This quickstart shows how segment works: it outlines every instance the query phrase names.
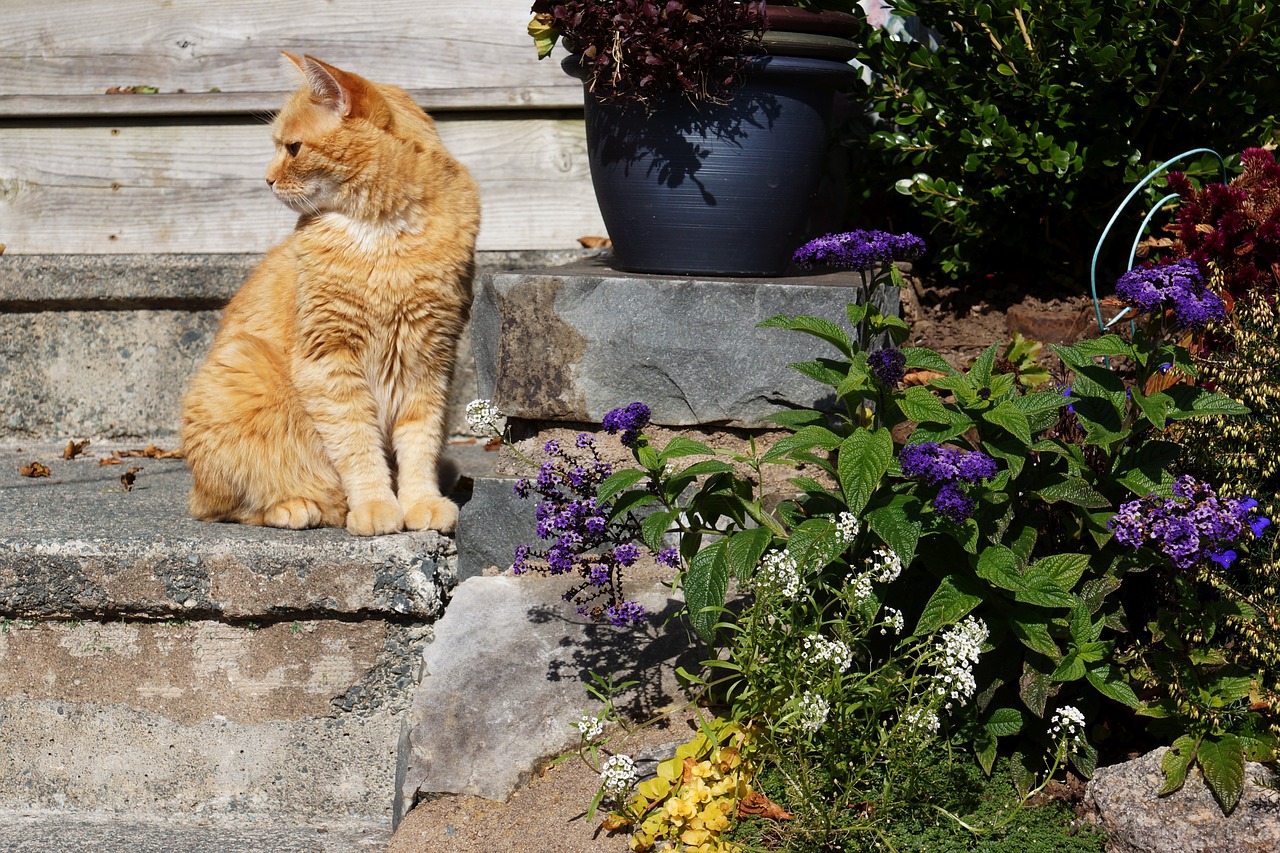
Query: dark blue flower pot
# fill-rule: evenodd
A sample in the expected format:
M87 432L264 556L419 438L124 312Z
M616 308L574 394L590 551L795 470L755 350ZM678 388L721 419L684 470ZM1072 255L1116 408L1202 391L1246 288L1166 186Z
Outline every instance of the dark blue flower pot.
M637 272L739 276L774 276L786 271L792 252L808 237L803 228L826 164L835 88L851 83L857 72L844 62L783 56L762 56L749 59L741 84L727 104L694 102L674 95L644 110L640 105L600 103L589 91L585 96L586 135L593 185L604 222L614 246L614 267ZM566 72L585 81L586 71L572 55L561 63Z

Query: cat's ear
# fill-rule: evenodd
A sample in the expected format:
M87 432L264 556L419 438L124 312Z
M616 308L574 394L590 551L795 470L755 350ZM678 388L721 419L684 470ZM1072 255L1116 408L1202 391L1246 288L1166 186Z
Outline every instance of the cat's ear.
M300 66L306 76L307 84L321 105L342 117L350 115L353 109L354 81L343 71L307 55Z

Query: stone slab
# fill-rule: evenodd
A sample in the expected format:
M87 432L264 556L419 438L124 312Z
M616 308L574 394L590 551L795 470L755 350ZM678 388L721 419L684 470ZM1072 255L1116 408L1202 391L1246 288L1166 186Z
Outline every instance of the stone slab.
M457 532L457 571L459 580L484 574L488 570L506 571L511 567L516 547L525 544L538 544L534 512L536 501L532 499L522 500L513 493L516 478L486 477L475 481L471 499L462 507Z
M1188 853L1216 853L1221 850L1236 853L1272 853L1280 849L1280 796L1273 767L1251 762L1246 765L1246 781L1241 801L1229 816L1224 816L1197 767L1189 771L1182 789L1163 797L1156 795L1165 782L1161 764L1166 748L1160 748L1137 759L1098 769L1086 787L1084 804L1095 811L1108 836L1107 853L1166 853L1179 850Z
M679 620L671 619L681 607L670 591L657 582L631 584L627 596L640 600L653 616L642 627L620 628L586 622L562 598L565 580L527 577L473 577L460 584L444 617L436 624L436 639L424 652L425 674L407 719L397 786L399 814L421 796L444 793L472 795L505 802L547 758L574 746L580 737L573 725L583 712L595 713L599 706L584 690L592 672L618 681L637 680L638 685L618 699L619 711L634 720L643 720L675 703L682 696L674 674L676 664L691 666L697 657Z
M12 617L120 618L129 617L282 621L323 613L331 616L384 614L426 619L438 615L456 575L453 539L431 531L362 538L336 528L296 531L194 521L185 512L191 476L182 460L138 458L125 465L100 466L95 458L60 459L61 447L0 447L0 615ZM32 479L18 475L18 467L43 459L52 476ZM141 467L129 492L119 482L123 470ZM110 447L90 446L103 457Z
M473 347L480 396L490 398L507 415L523 419L593 423L614 407L639 400L651 407L656 424L759 426L782 407L822 405L831 390L787 368L788 364L822 355L825 344L806 335L755 326L775 314L824 316L847 328L846 305L866 298L858 273L837 273L767 280L683 278L616 272L597 259L557 268L485 274L479 279L472 325ZM890 288L876 296L884 313L898 313L898 293Z

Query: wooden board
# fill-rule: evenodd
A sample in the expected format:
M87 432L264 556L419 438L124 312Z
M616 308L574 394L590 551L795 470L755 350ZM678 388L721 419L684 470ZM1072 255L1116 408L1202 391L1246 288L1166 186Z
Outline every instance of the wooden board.
M262 177L272 151L266 126L252 123L205 123L192 120L170 124L130 123L94 125L76 122L0 126L0 242L12 253L212 253L261 252L288 233L297 217L273 198ZM437 116L440 133L453 153L471 169L482 189L483 213L480 248L490 250L575 248L578 236L605 234L591 187L582 120L573 113L523 113L509 115L498 113L448 113Z
M287 91L295 85L290 73L281 68L280 50L310 54L379 82L392 83L408 89L499 89L565 85L566 79L553 58L540 63L526 30L531 0L163 0L5 0L0 5L0 95L30 96L101 95L110 87L145 85L158 87L162 93L255 92Z

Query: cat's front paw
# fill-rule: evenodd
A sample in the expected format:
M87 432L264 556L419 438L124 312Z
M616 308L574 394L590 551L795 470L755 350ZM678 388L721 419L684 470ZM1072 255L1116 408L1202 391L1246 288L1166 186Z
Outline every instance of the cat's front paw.
M404 528L404 516L398 503L393 500L377 500L352 506L347 516L346 527L351 533L363 536L380 535L398 532Z
M436 496L423 499L405 508L404 517L405 528L411 530L432 529L447 533L455 529L459 514L458 506L445 497Z

